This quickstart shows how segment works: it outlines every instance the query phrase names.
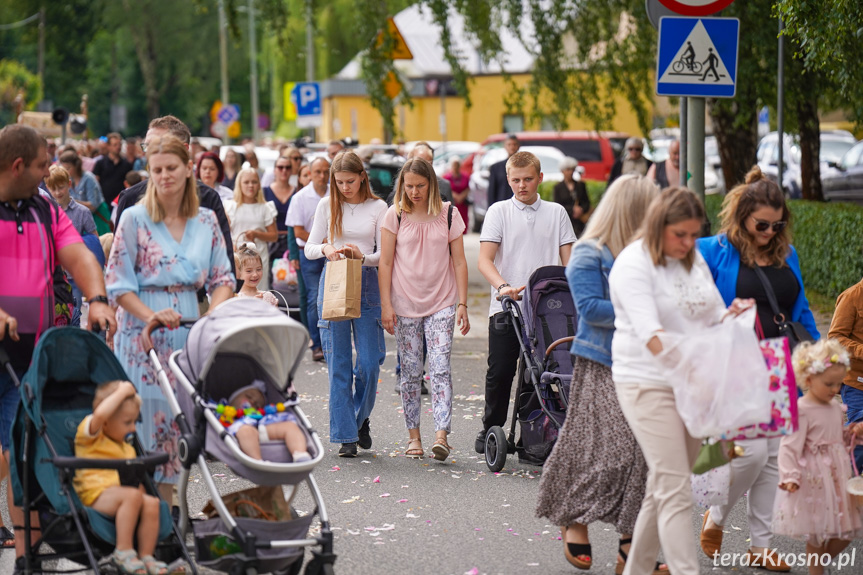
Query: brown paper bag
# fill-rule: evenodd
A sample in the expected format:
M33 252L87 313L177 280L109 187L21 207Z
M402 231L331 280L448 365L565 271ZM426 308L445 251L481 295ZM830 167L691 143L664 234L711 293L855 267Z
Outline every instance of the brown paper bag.
M362 260L345 258L333 261L328 261L326 265L322 313L322 320L337 321L359 318L361 313L362 271Z

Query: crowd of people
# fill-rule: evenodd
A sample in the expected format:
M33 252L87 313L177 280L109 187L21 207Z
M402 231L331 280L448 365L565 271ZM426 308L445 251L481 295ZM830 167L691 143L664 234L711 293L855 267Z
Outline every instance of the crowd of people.
M672 144L668 161L652 165L641 155L643 141L631 138L599 204L592 207L575 158L566 158L551 202L539 198L543 174L539 159L510 136L504 143L509 158L490 167L488 210L481 231L478 270L490 286L484 414L473 447L482 454L490 428L505 424L520 354L517 327L500 298L521 299L531 273L542 266L563 265L578 314L571 350L573 375L565 421L543 470L536 513L560 525L565 559L580 570L593 567L588 525L600 521L613 525L620 535L616 574L698 574L698 546L711 558L722 551L723 529L730 511L748 491L749 565L777 572L791 569L770 546L774 533L805 540L807 552L835 556L863 532L860 507L844 489L852 468L843 448L852 434L863 434L863 330L859 325L862 282L841 294L828 338L821 340L806 295L791 232L791 215L780 188L754 168L724 199L718 234L700 239L706 216L702 201L688 188L676 186L678 148ZM433 171L431 146L419 143L401 168L389 202L372 191L366 157L334 140L308 163L299 149L285 144L271 170L261 170L253 154L199 150L182 121L170 116L153 119L142 143L108 134L96 159L87 147L52 149L33 129L15 125L0 130L0 259L16 262L15 272L0 275L0 338L19 380L27 369L38 337L53 325L80 324L101 327L132 384L116 382L103 392L79 430L82 451L124 436L118 417L136 420L144 449L171 455L154 475L162 499L170 501L179 475L178 432L138 335L154 319L167 328L152 336L160 360L185 344L187 332L176 328L233 297L259 298L273 305L271 261L287 258L301 286L301 313L309 332L311 359L326 362L329 384L329 441L348 459L373 446L373 411L386 348L384 331L396 336L399 390L407 434L404 455L413 458L447 459L451 452L453 384L451 361L455 333L468 334L467 184L458 161L442 179ZM703 440L687 431L676 400L676 361L664 334L697 335L754 307L761 338L781 337L786 317L809 336L794 350L793 367L801 392L797 433L738 441L743 455L732 459L727 503L706 509L698 544L693 540L691 472ZM323 316L327 266L341 259L355 260L361 271L360 317L335 322ZM114 559L122 573L165 574L165 565L152 557L152 542L144 536L135 554L131 529L119 536ZM0 434L5 464L19 395L11 376L0 371ZM120 518L126 488L109 482L81 497L85 505ZM310 458L290 420L272 424L272 438L284 440L298 460ZM421 397L427 370L435 434L424 443L421 433ZM259 453L257 430L236 428L246 453ZM24 537L3 527L0 542L23 554ZM142 527L153 520L150 501L137 500ZM23 518L9 491L9 507L16 526ZM256 402L255 388L236 400ZM819 563L809 573L822 575Z

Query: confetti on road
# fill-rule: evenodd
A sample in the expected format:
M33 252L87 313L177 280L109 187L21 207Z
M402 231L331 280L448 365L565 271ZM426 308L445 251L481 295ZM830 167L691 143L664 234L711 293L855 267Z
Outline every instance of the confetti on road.
M330 471L340 471L340 467L338 466L333 466Z
M354 502L360 499L360 496L354 496L350 498L342 501L342 503L347 504L353 503Z
M409 501L406 499L401 499L397 501L400 503L405 503Z
M390 493L383 493L385 494L381 494L379 497L383 498L386 497L390 497Z
M380 476L376 476L373 481L373 483L380 483Z

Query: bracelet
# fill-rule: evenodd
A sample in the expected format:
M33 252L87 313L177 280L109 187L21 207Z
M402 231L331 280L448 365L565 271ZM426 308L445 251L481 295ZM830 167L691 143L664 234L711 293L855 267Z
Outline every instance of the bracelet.
M510 284L505 282L495 289L498 291L498 292L505 287L511 287L511 285Z
M467 310L468 308L468 306L466 304L459 302L457 305L457 309L460 306L464 306Z
M106 305L109 305L109 301L107 297L103 295L99 295L91 297L87 301L91 304L95 302L102 303Z

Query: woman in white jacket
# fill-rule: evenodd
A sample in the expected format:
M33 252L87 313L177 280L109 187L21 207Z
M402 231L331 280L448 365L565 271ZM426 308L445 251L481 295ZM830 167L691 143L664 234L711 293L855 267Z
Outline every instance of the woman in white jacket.
M687 188L666 188L651 204L638 238L620 253L609 276L610 294L615 313L615 332L612 343L612 375L622 410L642 450L649 467L646 494L636 522L631 551L624 571L624 575L648 575L654 571L656 556L661 546L670 572L676 575L698 575L699 569L691 521L692 503L690 473L700 446L700 438L691 437L677 411L673 388L678 383L669 379L670 363L657 333L665 331L681 334L696 333L720 322L730 313L737 314L751 306L751 300L736 300L726 309L708 268L695 245L705 219L704 209L698 197Z

